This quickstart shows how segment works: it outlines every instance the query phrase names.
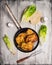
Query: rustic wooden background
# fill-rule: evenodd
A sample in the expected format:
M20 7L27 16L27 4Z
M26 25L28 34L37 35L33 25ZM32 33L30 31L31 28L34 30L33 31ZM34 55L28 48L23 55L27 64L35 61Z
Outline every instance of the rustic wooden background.
M28 54L25 55L24 53L20 52L19 50L17 50L17 54L16 55L12 55L7 48L2 39L2 37L4 36L4 34L7 34L12 37L10 37L11 40L13 40L13 39L11 39L11 38L13 38L15 32L18 30L16 29L15 25L14 28L7 28L6 25L7 22L12 22L11 19L9 18L9 15L7 14L7 11L5 10L4 5L2 4L2 1L0 1L0 63L1 63L1 65L4 65L4 64L15 64L15 65L18 64L15 62L17 59L23 58L24 55L24 57L27 56ZM51 32L52 32L51 27L52 27L52 22L51 22L51 6L49 0L39 0L39 1L43 1L44 4L44 1L46 1L47 3L45 3L46 4L47 9L44 10L48 12L47 16L48 15L49 20L48 21L49 21L49 26L48 27L49 27L49 37L50 39L48 39L48 41L49 43L48 44L46 42L45 47L47 47L47 48L42 47L43 50L45 50L46 53L44 54L43 53L36 56L34 57L29 58L29 59L23 62L18 65L23 64L23 65L26 65L27 64L27 65L31 65L31 64L33 65L33 64L41 64L42 65L42 64L52 64L52 33ZM12 11L12 10L16 18L17 18L18 21L20 20L20 15L21 13L20 13L22 10L23 7L22 7L24 5L24 7L27 6L29 3L26 2L27 4L25 4L25 5L24 4L25 2L23 4L20 4L22 1L28 1L28 2L32 2L33 1L36 4L36 2L37 0L7 0L7 2L9 5ZM24 24L25 25L21 24L21 26L25 27L24 26L28 26L28 24ZM35 28L32 26L30 24L31 28ZM50 6L50 9L49 6ZM44 9L42 8L42 9ZM15 28L15 30L14 29ZM10 31L8 32L8 31ZM12 32L14 32L12 33ZM46 45L47 44L47 46ZM22 6L21 6L22 5ZM46 13L45 13L46 14ZM38 27L38 26L37 26ZM15 48L16 49L16 48ZM44 48L44 49L43 49Z

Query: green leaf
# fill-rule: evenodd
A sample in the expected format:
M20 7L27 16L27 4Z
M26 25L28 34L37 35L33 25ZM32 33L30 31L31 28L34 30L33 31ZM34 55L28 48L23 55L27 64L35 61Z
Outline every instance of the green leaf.
M23 14L22 19L23 17L27 19L36 11L36 6L34 5L29 5L31 6L27 7Z

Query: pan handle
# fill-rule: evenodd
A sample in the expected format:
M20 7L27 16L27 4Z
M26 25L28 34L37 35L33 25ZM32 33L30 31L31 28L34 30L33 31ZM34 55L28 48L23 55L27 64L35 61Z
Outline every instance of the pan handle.
M6 2L4 3L7 10L14 23L17 28L20 29L21 29L21 26L13 14L10 8Z

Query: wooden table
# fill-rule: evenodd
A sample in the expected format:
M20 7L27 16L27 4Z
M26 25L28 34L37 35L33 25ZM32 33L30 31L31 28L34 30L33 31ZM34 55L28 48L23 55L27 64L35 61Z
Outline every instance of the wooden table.
M22 1L24 0L19 1L21 0L17 0L13 1L7 1L7 2L9 5L13 13L17 19L19 21L20 21L20 17L22 12L25 7L33 3L33 1L36 5L38 10L39 10L44 14L42 15L48 18L48 19L45 24L47 25L48 29L48 34L47 41L41 46L40 44L36 50L42 49L44 52L45 53L41 53L35 56L31 57L28 59L18 64L22 64L24 65L28 64L26 65L35 64L52 64L51 60L52 62L52 56L51 58L52 52L51 53L52 47L52 39L51 41L52 37L52 35L51 31L52 33L51 28L52 27L51 24L52 26L51 19L51 3L47 1L42 0L42 1L28 0ZM2 3L2 0L0 3L1 7L0 5L0 44L1 42L0 46L1 50L0 55L1 59L0 60L2 61L0 61L2 65L5 64L16 64L17 65L16 60L17 60L21 58L25 57L31 54L33 52L29 53L25 53L21 52L20 51L16 49L16 46L15 48L17 52L16 55L12 55L8 49L7 48L5 44L5 42L4 44L2 37L3 39L4 33L5 35L6 33L14 44L13 39L14 35L17 30L18 29L14 26L13 28L8 28L6 25L7 22L12 22L13 23L7 12ZM23 23L25 22L21 23L20 23L22 27L28 27L32 28L38 32L38 30L40 26L40 24L36 25L36 27L35 29L35 25L32 25L28 23Z

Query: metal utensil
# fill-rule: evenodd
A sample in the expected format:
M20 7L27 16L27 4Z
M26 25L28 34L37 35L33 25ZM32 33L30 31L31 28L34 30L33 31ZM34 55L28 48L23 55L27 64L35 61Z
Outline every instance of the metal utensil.
M41 53L43 51L41 49L31 54L30 55L18 60L15 62L19 63L31 57Z
M4 5L5 4L6 9L8 12L15 25L18 29L15 35L14 36L14 42L17 49L23 52L30 52L36 49L38 47L39 43L39 37L36 31L30 28L22 28L21 26L13 14L13 13L7 3L5 1ZM30 51L29 50L27 51L22 50L19 46L18 48L18 45L16 41L16 37L21 33L25 32L29 29L30 29L36 33L38 39L36 44L35 42L36 47L35 45L34 48Z
M21 27L21 26L13 14L7 3L5 3L5 6L9 14L15 25L19 30ZM18 26L19 26L19 27L18 28Z

